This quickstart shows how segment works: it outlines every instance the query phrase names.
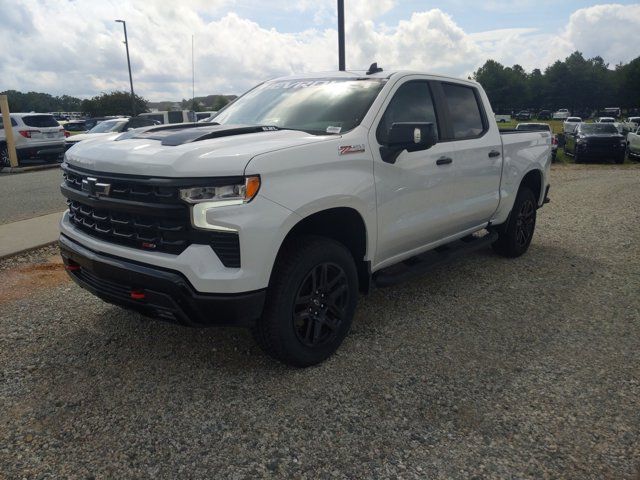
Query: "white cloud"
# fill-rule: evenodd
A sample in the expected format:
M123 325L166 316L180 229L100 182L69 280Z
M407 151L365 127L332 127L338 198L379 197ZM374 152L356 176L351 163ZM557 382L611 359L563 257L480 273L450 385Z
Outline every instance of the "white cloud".
M245 10L256 0L196 0L173 2L154 0L135 2L124 0L95 1L81 0L66 2L50 0L0 0L0 90L11 88L86 96L113 89L129 89L121 25L114 22L117 17L127 19L136 92L152 100L189 98L191 93L191 35L195 34L196 56L196 94L223 93L240 93L265 78L306 71L332 70L336 68L337 32L320 26L335 24L335 0L302 0L295 3L283 0L269 1L269 8L277 8L291 16L300 15L316 19L315 28L290 34L267 28L238 14L240 2ZM638 56L635 39L640 28L640 5L603 5L580 9L572 14L565 29L555 35L544 34L529 28L506 29L469 34L457 25L455 19L438 9L418 12L392 26L380 23L378 19L397 5L395 0L347 0L346 4L347 34L347 67L366 68L374 60L386 69L418 69L466 77L489 57L509 65L518 63L529 69L545 66L577 49L589 56L601 55L612 64ZM487 8L495 8L502 0L488 2Z

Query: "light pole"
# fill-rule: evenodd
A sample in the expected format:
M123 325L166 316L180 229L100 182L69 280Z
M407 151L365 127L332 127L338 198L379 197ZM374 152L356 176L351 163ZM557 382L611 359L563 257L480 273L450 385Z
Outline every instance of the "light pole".
M131 99L131 115L135 117L135 99L132 78L131 66L130 59L127 34L126 21L122 20L115 20L115 22L123 24L125 40L124 43L126 47L127 60L130 83Z
M339 60L339 71L345 71L345 38L344 15L344 0L337 0L337 6L338 28L338 38Z

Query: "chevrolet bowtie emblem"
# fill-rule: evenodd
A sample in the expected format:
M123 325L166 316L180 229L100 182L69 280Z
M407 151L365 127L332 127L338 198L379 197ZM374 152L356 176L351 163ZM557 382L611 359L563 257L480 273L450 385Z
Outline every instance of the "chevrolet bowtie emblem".
M96 178L88 177L82 180L82 190L86 192L91 196L95 197L108 196L110 193L111 185L106 183L102 183L98 182Z

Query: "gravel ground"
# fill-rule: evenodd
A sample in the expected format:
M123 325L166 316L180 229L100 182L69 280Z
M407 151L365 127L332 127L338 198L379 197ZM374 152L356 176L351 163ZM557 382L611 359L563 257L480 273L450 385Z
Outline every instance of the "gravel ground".
M28 172L17 174L0 174L0 224L8 223L56 212L66 210L66 201L60 192L61 172L59 167L45 170Z
M66 280L51 248L0 263L0 406L0 478L352 478L491 478L640 479L640 251L640 167L565 166L553 168L552 203L540 211L538 229L528 255L512 261L483 251L436 270L421 279L375 293L361 300L353 330L335 357L321 366L305 370L288 369L263 355L245 331L228 329L194 330L151 321L99 301Z

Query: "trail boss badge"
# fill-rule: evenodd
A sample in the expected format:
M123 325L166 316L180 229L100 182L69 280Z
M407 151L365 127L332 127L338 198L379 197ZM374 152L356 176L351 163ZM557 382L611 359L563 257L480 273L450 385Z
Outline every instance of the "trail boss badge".
M361 144L357 145L339 146L339 155L343 155L357 153L361 153L365 151L365 146L364 144Z

